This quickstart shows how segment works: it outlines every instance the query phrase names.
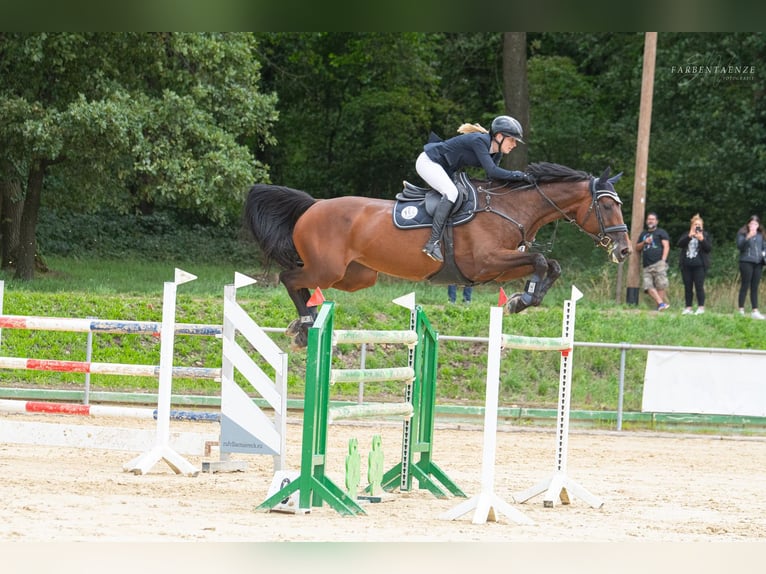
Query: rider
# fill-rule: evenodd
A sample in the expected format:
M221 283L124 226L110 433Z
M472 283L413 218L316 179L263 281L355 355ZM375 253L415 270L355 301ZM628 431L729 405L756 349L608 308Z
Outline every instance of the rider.
M457 171L467 166L484 168L488 178L498 180L535 182L533 177L520 171L512 171L501 168L498 165L503 156L513 150L517 141L522 143L523 131L520 123L510 116L502 115L493 120L489 131L475 124L465 124L457 130L462 133L447 140L427 143L416 161L416 171L430 186L442 195L433 217L432 234L422 250L427 255L436 261L443 262L443 256L439 244L445 223L458 196L458 190L452 178Z

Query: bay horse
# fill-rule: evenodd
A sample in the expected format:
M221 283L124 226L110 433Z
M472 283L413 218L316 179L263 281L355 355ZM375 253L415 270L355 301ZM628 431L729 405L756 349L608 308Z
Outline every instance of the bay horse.
M275 185L257 184L248 193L245 208L245 221L266 258L283 269L279 276L300 316L286 329L294 348L306 347L308 331L316 316L316 308L306 306L313 290L332 288L350 292L374 286L379 273L414 281L456 283L454 275L439 277L442 267L453 261L463 284L501 283L531 275L524 292L512 294L505 307L507 313L517 313L530 306L539 306L551 286L561 274L559 262L529 249L537 231L545 224L561 219L575 225L608 252L613 263L623 261L632 251L627 227L623 220L620 199L613 186L622 174L609 178L610 167L599 178L558 164L536 163L528 166L527 172L534 176L535 184L479 180L470 180L476 191L476 201L467 223L452 226L451 258L445 251L445 263L435 262L420 250L430 235L430 225L408 230L397 228L392 217L395 201L353 196L317 200L303 191Z

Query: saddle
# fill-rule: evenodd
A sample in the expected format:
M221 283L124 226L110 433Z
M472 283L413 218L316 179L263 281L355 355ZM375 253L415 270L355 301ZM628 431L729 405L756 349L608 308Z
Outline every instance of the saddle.
M414 229L432 226L434 212L442 197L440 193L428 187L416 186L404 180L402 191L396 195L396 201L393 211L393 224L400 229ZM458 197L448 219L447 225L456 226L464 224L474 219L477 200L477 191L464 172L457 172L453 178L459 193Z

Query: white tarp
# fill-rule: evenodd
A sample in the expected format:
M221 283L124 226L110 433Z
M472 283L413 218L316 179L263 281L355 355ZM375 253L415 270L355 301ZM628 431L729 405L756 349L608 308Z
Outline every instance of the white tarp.
M766 417L766 355L735 354L707 352L649 351L645 371L642 407L642 412L658 412L755 416Z

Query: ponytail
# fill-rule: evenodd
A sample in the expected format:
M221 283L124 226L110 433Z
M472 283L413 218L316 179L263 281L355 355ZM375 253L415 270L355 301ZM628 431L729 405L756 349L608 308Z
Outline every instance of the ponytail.
M472 124L468 123L463 123L457 130L457 132L463 134L480 132L478 133L489 133L488 130L483 127L477 123Z

